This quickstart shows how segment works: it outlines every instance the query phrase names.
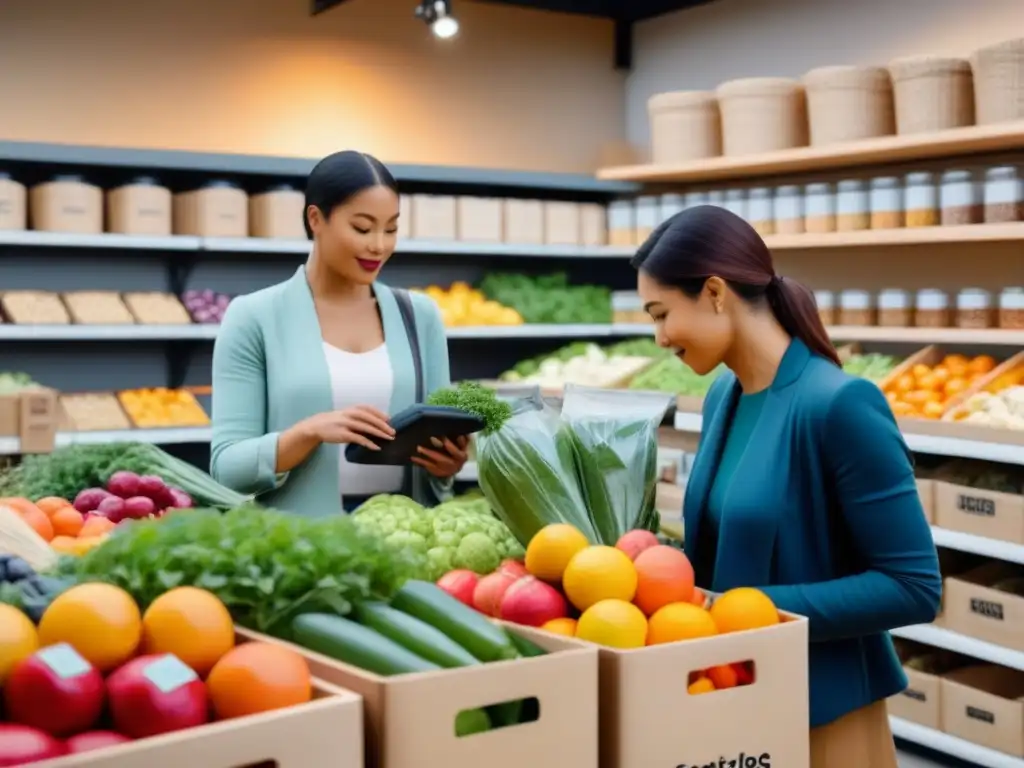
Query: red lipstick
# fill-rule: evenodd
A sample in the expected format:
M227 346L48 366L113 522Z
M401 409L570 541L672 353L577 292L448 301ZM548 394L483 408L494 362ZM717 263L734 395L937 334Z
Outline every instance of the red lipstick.
M357 258L356 260L358 264L364 271L372 273L377 271L380 267L382 262L378 260L361 259Z

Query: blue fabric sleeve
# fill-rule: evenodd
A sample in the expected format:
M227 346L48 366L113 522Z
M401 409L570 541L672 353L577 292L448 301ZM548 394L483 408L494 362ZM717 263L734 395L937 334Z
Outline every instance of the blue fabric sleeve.
M267 392L265 354L259 327L243 298L231 303L219 329L214 348L212 372L213 406L211 455L211 476L223 485L244 494L258 494L278 488L287 480L287 473L276 474L278 433L265 433L267 416Z
M867 635L915 624L931 622L939 611L942 585L937 555L916 487L912 459L885 398L875 383L855 378L842 386L831 402L820 441L829 482L834 483L844 525L863 572L821 583L773 586L763 589L779 608L808 617L811 642L828 641Z

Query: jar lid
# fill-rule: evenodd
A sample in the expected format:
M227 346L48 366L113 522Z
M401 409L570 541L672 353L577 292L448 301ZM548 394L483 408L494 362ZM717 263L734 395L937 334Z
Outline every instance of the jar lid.
M972 173L967 170L948 170L942 174L942 183L953 183L968 182L972 180Z
M285 183L276 183L265 188L264 193L268 194L275 193L285 193L298 192L299 190L292 185Z
M745 190L741 189L731 189L726 191L725 198L730 201L741 201L745 199Z
M922 289L917 292L915 299L915 305L918 310L943 310L948 308L948 297L945 292L937 289Z
M701 91L676 91L656 94L649 98L647 103L649 112L658 112L666 110L710 106L716 105L716 97L713 92Z
M840 295L840 304L843 309L858 310L870 309L872 305L871 296L869 292L861 290L854 290L843 290Z
M149 176L139 176L131 179L127 182L126 186L144 186L153 187L160 186L159 182L155 177Z
M777 187L775 193L776 197L787 196L796 196L800 194L800 188L796 185L785 185Z
M51 177L51 182L56 183L81 183L83 184L88 183L84 176L76 174L58 174Z
M669 193L661 196L661 201L662 205L674 205L681 204L684 199L684 195L677 193Z
M803 76L802 81L808 89L816 88L858 89L883 91L892 89L891 77L888 70L882 67L868 66L834 65L820 67L810 70Z
M764 96L787 96L797 94L804 89L798 81L788 78L756 77L736 79L725 82L718 86L716 92L719 99L725 99L735 97Z
M881 189L895 187L898 185L898 178L889 176L891 177L878 177L871 180L871 189Z
M230 181L222 179L215 179L205 182L201 187L201 189L239 189L238 185Z
M823 290L813 292L817 306L822 309L833 309L835 297L833 291Z
M978 288L965 288L960 291L957 297L957 308L963 310L970 310L987 309L991 307L991 295L988 291Z
M859 192L865 190L865 183L859 179L847 179L839 182L837 186L839 192Z
M805 188L805 193L809 195L828 195L831 191L831 185L827 183L819 182L815 183L807 184Z
M909 305L909 295L905 290L901 289L890 288L884 289L879 293L879 307L882 309L906 309Z
M693 206L705 204L709 198L707 194L703 192L691 192L686 194L685 199L686 205Z
M757 188L752 188L749 192L749 198L752 199L769 198L771 194L771 190L766 187L759 187Z
M1013 166L998 166L1000 167L989 168L986 172L986 178L991 180L1002 179L1013 179L1017 177L1017 168Z
M934 180L934 177L932 173L926 171L910 172L906 176L906 183L909 185L923 185L932 184Z
M1001 309L1020 310L1024 310L1024 287L1006 287L1001 293L999 299L999 305Z

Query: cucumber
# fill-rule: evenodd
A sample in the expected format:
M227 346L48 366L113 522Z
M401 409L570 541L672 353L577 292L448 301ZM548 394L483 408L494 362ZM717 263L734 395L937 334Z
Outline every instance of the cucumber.
M418 580L409 580L393 596L392 603L393 607L434 627L456 642L476 658L484 662L515 659L519 657L519 653L508 636L502 628L431 583Z
M384 603L374 602L357 605L354 613L357 621L423 658L444 668L453 668L479 664L479 661L460 645L436 628L410 615L397 610Z
M455 725L455 732L457 737L462 737L488 731L492 726L490 718L484 710L481 709L463 710L456 716Z
M313 613L300 615L293 620L291 628L294 642L305 648L367 671L386 676L438 670L439 666L419 656L371 629L332 614Z
M527 638L517 633L513 630L506 631L513 644L522 656L526 658L530 658L547 655L548 652Z

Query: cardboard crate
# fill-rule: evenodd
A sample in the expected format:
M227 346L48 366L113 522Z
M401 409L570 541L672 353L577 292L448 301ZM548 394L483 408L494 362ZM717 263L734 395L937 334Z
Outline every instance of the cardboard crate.
M929 524L936 524L936 516L935 503L936 505L935 481L923 478L918 478L916 482L922 506L927 520Z
M890 715L904 719L938 731L941 726L941 708L940 677L904 666L904 671L908 679L908 686L901 692L890 697L887 701L887 708Z
M315 700L308 704L246 717L218 722L192 729L139 740L128 744L33 764L41 768L181 768L185 766L198 768L364 768L362 702L359 695L314 679Z
M36 387L15 393L0 395L0 437L17 437L20 441L20 452L24 454L47 453L53 450L59 419L58 394L55 390L43 387Z
M284 645L303 654L315 676L363 696L367 768L421 768L426 765L455 768L594 768L598 763L598 649L546 633L516 627L516 631L552 652L548 656L391 677L379 676L283 641L243 631L243 637ZM540 715L538 720L459 738L454 735L455 716L463 710L530 698L538 698Z
M943 481L934 481L935 503L935 524L942 528L992 539L1024 545L1024 495L991 491L948 483Z
M951 672L940 680L941 692L942 730L956 737L1017 757L1024 757L1024 672L993 665L975 665Z
M955 404L943 415L943 420L955 422L967 415L963 406L970 397L976 394L987 391L992 384L1005 375L1024 365L1024 352L1020 352L999 364L987 375L966 390L961 397L957 398Z
M947 629L1004 647L1024 652L1024 598L1006 591L994 589L992 585L1004 580L1024 577L1024 567L1004 562L991 562L956 576L946 577L944 585L944 625Z

